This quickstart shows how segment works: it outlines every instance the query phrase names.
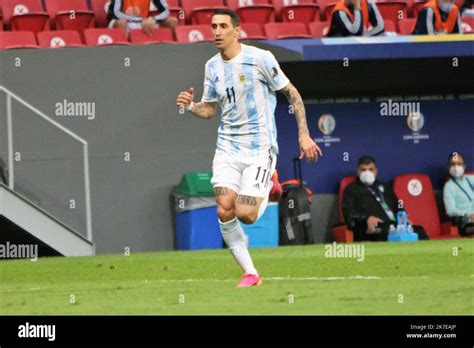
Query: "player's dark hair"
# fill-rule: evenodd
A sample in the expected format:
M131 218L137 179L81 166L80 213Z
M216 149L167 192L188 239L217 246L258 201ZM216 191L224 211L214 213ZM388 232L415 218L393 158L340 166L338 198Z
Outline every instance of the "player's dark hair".
M456 152L453 152L449 155L448 160L448 165L450 164L454 157L455 158L460 158L458 157L462 158L463 162L464 163L465 163L465 159L464 155L461 154L461 153L454 151Z
M235 11L228 9L217 9L214 13L214 15L226 15L230 16L233 26L236 27L240 26L240 19L238 15Z
M376 162L374 157L366 155L359 157L358 163L359 167L361 165L368 165L372 163L376 165Z

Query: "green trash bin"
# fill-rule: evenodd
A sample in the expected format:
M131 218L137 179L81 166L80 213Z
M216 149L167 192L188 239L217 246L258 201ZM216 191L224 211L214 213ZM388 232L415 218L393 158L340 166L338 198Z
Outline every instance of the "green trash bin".
M223 248L224 244L219 226L213 188L211 182L212 172L188 172L183 174L179 184L173 188L172 194L174 198L176 219L176 246L178 250L215 249L219 249Z
M214 192L212 184L211 185L212 172L187 172L183 174L183 175L178 185L174 187L173 192L179 194L185 195L191 197L204 196L214 196Z

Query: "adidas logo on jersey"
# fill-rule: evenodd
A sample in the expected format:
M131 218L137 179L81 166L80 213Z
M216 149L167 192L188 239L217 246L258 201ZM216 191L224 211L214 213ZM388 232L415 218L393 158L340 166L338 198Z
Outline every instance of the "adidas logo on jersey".
M259 189L260 189L260 184L258 183L257 183L252 186L256 188Z
M220 80L218 76L216 76L215 81L215 82L219 82Z

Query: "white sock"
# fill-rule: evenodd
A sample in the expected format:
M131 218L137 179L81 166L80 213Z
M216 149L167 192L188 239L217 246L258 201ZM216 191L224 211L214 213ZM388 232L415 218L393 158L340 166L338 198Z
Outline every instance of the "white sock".
M236 218L224 223L219 220L220 227L223 238L230 250L235 259L240 266L244 270L245 274L258 274L254 266L250 255L247 246L247 238L241 226Z

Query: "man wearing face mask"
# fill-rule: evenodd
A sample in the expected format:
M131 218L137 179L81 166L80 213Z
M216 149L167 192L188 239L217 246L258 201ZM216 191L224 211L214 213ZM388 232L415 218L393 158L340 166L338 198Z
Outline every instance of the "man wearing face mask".
M455 152L449 156L449 170L450 178L446 183L443 190L443 198L446 211L448 216L457 220L461 235L472 234L471 230L474 226L468 226L474 224L474 175L465 174L465 169L466 167L464 157L462 154Z
M414 30L413 35L422 35L426 34L430 35L447 34L453 33L462 34L462 28L461 19L458 7L452 2L455 0L431 0L426 3L419 13L416 25Z
M386 241L388 236L390 225L396 225L396 215L398 211L398 200L390 185L383 183L376 179L377 175L377 166L374 158L370 156L362 156L358 162L358 177L356 181L346 187L343 196L342 208L344 216L349 228L354 232L354 241ZM414 225L413 228L414 232L418 234L419 239L429 239L423 227Z

